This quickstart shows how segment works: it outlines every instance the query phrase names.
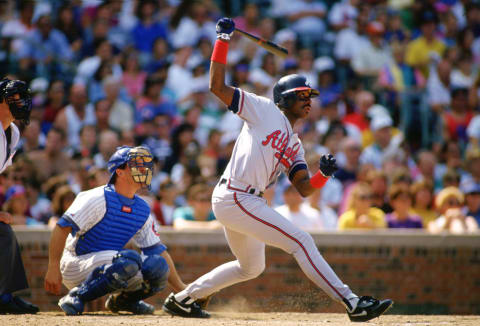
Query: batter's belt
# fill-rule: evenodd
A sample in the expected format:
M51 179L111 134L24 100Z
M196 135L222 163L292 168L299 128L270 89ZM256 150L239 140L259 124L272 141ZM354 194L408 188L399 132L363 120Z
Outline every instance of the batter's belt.
M227 189L234 191L237 191L242 192L261 197L263 197L264 192L257 188L253 187L250 185L242 183L231 178L225 179L227 178L222 178L219 183L220 187L222 185L226 185Z

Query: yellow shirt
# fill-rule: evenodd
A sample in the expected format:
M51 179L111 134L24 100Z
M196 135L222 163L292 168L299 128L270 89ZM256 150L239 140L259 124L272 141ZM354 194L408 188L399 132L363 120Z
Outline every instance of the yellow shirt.
M445 44L437 39L435 39L431 42L427 43L425 38L422 36L413 41L410 42L407 47L405 59L406 63L412 66L419 66L420 69L425 77L428 77L428 66L430 59L430 52L436 52L440 56L442 56L446 48Z
M338 225L339 225L339 230L356 229L366 229L358 225L357 226L356 214L355 210L351 209L342 214L340 217ZM375 226L375 228L385 228L386 226L385 215L383 211L377 208L373 207L369 209L367 214L371 221Z
M362 148L365 148L371 145L375 142L375 139L373 133L370 129L367 129L363 131L361 135L362 137ZM392 138L400 133L400 130L397 128L393 127L392 126L391 131Z
M428 209L418 209L412 208L411 211L412 214L420 216L422 221L423 227L423 228L427 228L428 223L436 219L438 215L435 211Z

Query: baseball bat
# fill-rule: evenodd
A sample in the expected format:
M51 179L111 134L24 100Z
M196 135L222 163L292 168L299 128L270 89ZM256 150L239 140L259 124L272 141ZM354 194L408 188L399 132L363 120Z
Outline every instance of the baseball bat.
M286 58L288 55L288 50L270 41L261 38L242 30L237 28L235 28L235 30L252 41L256 43L263 48L269 52L273 53L273 54L281 57L282 58Z

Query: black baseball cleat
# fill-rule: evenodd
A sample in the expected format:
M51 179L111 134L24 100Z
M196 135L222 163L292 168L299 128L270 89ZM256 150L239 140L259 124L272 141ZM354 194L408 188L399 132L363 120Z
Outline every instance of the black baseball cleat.
M17 296L13 296L13 298L12 299L15 304L28 314L35 314L40 311L39 310L38 306L35 305Z
M351 312L347 311L348 316L352 322L365 322L377 317L378 317L388 310L393 305L393 301L389 299L379 300L369 296L362 296L359 300L357 305L355 309Z
M178 316L188 318L210 318L210 314L204 310L202 310L200 306L195 302L189 304L185 303L189 298L185 299L181 302L178 302L175 298L172 292L167 298L164 303L162 309L169 314L173 316Z
M122 311L127 311L137 315L150 315L154 314L155 309L153 305L147 303L141 300L135 301L130 301L122 300L122 297L119 295L110 295L107 299L105 303L105 307L111 311L115 313Z

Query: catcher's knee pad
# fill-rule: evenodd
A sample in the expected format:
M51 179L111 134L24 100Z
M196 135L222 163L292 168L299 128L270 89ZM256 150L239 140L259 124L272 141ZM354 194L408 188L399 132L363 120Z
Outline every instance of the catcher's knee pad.
M125 250L116 254L112 260L112 264L99 266L94 269L83 283L77 288L75 290L73 294L78 296L83 301L90 301L119 289L127 288L128 280L136 275L141 268L142 261L140 255L136 252L132 250Z
M141 271L143 276L144 281L149 285L152 292L153 293L160 291L166 286L169 272L169 267L167 262L162 256L158 255L149 255L145 260L142 265Z
M140 254L133 250L124 250L119 252L114 256L112 260L112 264L105 266L104 273L111 278L113 285L117 288L123 288L127 286L127 281L136 275L142 266L142 260Z

